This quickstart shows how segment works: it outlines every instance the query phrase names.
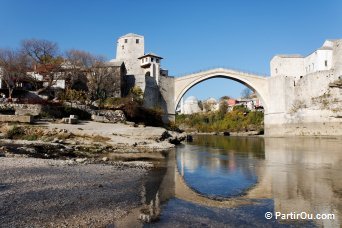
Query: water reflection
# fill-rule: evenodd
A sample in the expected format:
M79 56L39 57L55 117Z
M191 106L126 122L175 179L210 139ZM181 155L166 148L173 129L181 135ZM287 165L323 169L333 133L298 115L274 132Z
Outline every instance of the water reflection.
M258 199L271 198L274 203L274 212L289 213L293 212L297 213L304 212L315 214L335 214L335 220L315 220L315 224L330 227L341 227L342 195L342 170L341 166L342 156L342 141L337 139L315 138L242 138L211 136L199 136L193 145L187 145L183 147L177 148L177 157L178 171L183 177L187 185L196 191L211 196L233 196L238 192L246 191L244 198ZM292 222L302 222L297 220Z
M337 139L317 139L295 138L288 139L278 138L265 139L265 170L263 177L271 188L271 195L274 200L275 210L283 213L298 212L304 211L310 213L316 214L329 213L335 214L335 220L322 220L316 221L320 224L329 227L341 227L342 195L342 170L341 166L342 158L342 141Z
M260 139L247 141L249 140L245 138L229 138L221 136L199 136L195 138L195 145L187 145L177 148L177 160L179 172L189 186L196 191L211 198L223 198L241 195L245 191L257 183L257 173L256 168L259 159L263 157L263 147L264 143Z
M210 136L199 136L194 143L179 147L169 153L165 172L161 175L159 180L152 185L158 184L159 188L154 190L151 198L144 200L145 205L150 204L151 200L157 206L159 201L162 206L160 219L157 223L145 224L152 227L199 226L207 225L216 227L235 226L256 226L260 227L269 226L274 227L291 225L311 227L315 225L329 227L341 227L342 197L342 141L337 139L297 138L241 138ZM296 212L319 213L330 213L335 215L335 219L307 221L295 220L265 220L264 215L266 211L286 213ZM228 200L220 201L207 197L230 196ZM233 196L238 193L245 192L244 196ZM149 190L145 188L146 195Z

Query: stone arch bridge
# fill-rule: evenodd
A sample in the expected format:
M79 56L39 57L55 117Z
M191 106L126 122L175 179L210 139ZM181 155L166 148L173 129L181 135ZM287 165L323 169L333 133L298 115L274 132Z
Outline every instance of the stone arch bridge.
M256 93L263 103L265 110L267 110L269 103L269 98L268 85L267 78L258 75L236 71L234 70L222 68L213 69L204 71L180 77L175 78L174 85L174 106L175 104L174 110L176 108L184 94L190 89L197 84L209 79L216 78L225 78L233 80L241 83L256 92Z

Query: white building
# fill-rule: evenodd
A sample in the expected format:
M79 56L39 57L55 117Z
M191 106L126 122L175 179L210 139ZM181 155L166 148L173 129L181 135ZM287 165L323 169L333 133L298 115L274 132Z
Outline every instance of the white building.
M198 100L195 96L189 96L184 102L182 98L181 105L181 114L192 114L202 112L201 108L199 107Z
M210 98L204 101L203 102L203 110L204 112L215 111L219 110L219 102L214 98Z
M297 80L302 76L312 73L320 71L330 70L332 68L333 56L333 40L326 40L321 48L318 49L309 55L305 57L298 55L277 55L273 57L270 63L271 69L271 76L277 76L281 75L286 76L293 76Z
M161 72L160 65L160 60L164 58L160 57L153 53L149 53L137 58L140 59L140 65L144 70L144 75L146 76L150 76L156 79L157 84L159 84L160 72Z

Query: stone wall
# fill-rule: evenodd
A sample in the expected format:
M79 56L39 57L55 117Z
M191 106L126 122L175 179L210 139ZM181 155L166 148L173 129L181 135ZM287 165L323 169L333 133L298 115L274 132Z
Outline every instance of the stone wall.
M265 134L269 136L282 136L305 135L315 135L319 136L326 135L342 135L342 88L329 86L339 80L339 75L334 72L334 70L329 71L323 71L310 74L304 76L297 81L292 77L272 77L269 81L269 87L271 102L269 112L265 114Z
M25 115L38 116L43 110L43 105L37 104L22 104L2 103L4 104L0 104L0 109L4 110L13 109L14 109L15 113L15 115Z
M32 123L33 121L33 117L28 115L0 115L0 122L13 122L28 123Z
M175 98L174 91L175 79L174 77L166 76L161 76L160 79L160 83L159 83L161 99L160 100L160 107L163 109L164 113L163 120L164 122L175 121L175 107L174 96Z
M268 112L265 113L265 134L269 136L283 136L306 135L314 135L318 136L327 135L342 135L342 86L337 86L341 84L342 74L342 40L335 40L333 48L333 62L331 70L320 71L305 75L298 78L287 76L273 76L268 79L269 87L270 102Z

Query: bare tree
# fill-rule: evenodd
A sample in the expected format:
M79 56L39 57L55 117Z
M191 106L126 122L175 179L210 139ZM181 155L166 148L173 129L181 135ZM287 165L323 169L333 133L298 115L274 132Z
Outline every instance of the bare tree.
M6 85L8 89L9 94L9 98L12 99L12 96L13 92L27 76L26 75L29 66L29 62L25 55L23 55L20 51L8 49L1 49L0 52L0 58L1 78Z
M250 98L252 94L252 90L246 87L246 88L242 90L241 95L242 98Z
M37 91L40 93L50 88L56 84L57 80L61 79L65 75L61 74L64 61L63 57L59 55L59 49L57 43L45 40L29 39L31 40L24 40L21 45L23 54L24 54L30 58L34 67L34 71L42 75L47 82L46 86Z
M115 78L113 76L113 69L109 66L106 65L103 59L104 58L97 58L97 59L94 64L91 68L88 74L88 84L89 96L90 100L95 100L102 99L102 100L112 95L113 86L115 82Z
M96 64L97 60L94 56L87 52L79 50L72 49L67 51L65 55L68 66L67 78L68 82L67 84L68 89L73 89L76 84L80 84L81 83L85 85L81 87L86 87L86 83L87 81L86 77L86 73L89 72L92 67ZM75 88L77 89L81 89L86 90L86 88Z

